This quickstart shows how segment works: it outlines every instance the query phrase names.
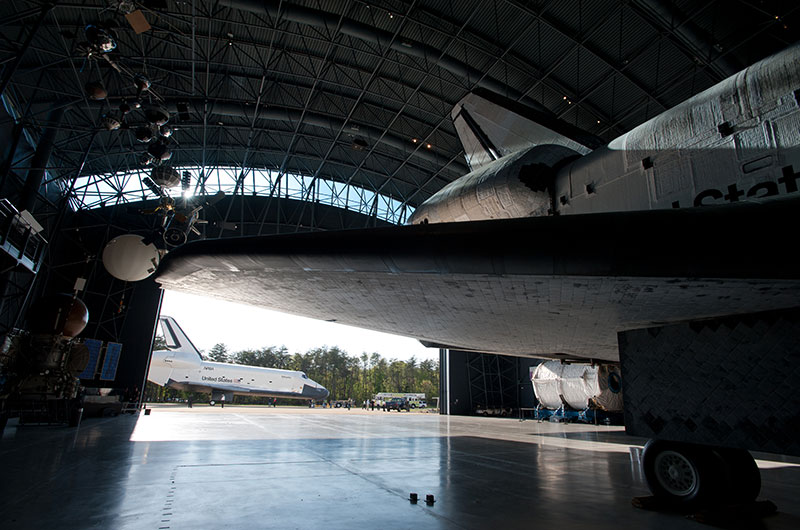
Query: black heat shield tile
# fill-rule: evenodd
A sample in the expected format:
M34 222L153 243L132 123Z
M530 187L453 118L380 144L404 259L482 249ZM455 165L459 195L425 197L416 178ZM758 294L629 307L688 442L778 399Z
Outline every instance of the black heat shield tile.
M626 430L628 434L645 437L722 446L800 456L800 353L797 347L800 336L800 309L713 319L619 333Z

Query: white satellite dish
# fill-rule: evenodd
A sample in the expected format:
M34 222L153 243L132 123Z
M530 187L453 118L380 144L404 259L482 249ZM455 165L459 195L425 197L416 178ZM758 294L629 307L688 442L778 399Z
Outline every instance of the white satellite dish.
M102 260L107 271L116 278L125 281L140 281L154 273L158 266L160 259L160 253L153 243L145 244L142 236L127 234L115 238L108 242L103 251Z

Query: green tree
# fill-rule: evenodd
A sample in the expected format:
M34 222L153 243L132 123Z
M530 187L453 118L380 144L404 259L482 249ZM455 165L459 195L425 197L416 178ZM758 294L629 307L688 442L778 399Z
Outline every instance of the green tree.
M163 336L157 335L154 338L153 346L152 351L156 351L168 349L167 348L166 342Z
M230 362L228 351L226 345L222 343L218 343L213 346L208 355L208 359L215 362L219 362L226 363Z

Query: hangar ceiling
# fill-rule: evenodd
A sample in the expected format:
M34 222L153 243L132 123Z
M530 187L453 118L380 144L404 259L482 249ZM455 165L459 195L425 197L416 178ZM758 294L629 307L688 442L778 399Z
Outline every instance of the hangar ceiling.
M790 1L586 0L557 1L475 0L284 1L230 0L92 0L46 3L30 0L8 0L0 4L0 79L5 110L0 128L9 132L15 123L23 124L20 143L34 146L46 129L55 129L55 146L45 181L75 209L105 206L156 197L139 179L153 169L144 163L147 146L135 140L136 128L146 123L143 110L157 105L169 111L171 166L190 169L195 194L212 194L219 189L242 199L255 195L324 202L401 223L416 206L467 170L462 150L449 117L451 109L464 96L478 87L542 109L607 141L724 78L797 40L798 3ZM111 30L117 46L108 53L86 50L87 24ZM136 74L145 75L152 85L141 93L142 109L129 112L118 130L107 130L108 117L121 120L120 105L137 101ZM17 155L2 173L22 179L31 165L31 151ZM139 8L152 28L137 35L124 15ZM109 97L93 101L86 83L100 83Z

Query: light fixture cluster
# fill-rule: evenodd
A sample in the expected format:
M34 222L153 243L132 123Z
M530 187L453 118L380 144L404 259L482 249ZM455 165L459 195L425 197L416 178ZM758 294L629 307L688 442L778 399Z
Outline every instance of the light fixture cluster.
M135 93L130 104L124 98L115 111L110 111L102 115L99 122L101 128L108 131L115 131L119 129L132 129L135 140L148 145L139 162L143 165L158 165L169 160L172 155L169 140L175 130L166 123L170 120L170 113L160 103L162 99L153 90L153 84L149 77L139 72L133 73L110 57L109 53L117 48L117 38L109 23L88 24L84 29L86 40L79 44L78 48L88 61L101 58L120 74L131 79ZM90 99L99 101L106 100L110 94L100 81L89 81L85 85L86 96ZM126 120L131 111L141 109L145 123L134 126L129 125Z

